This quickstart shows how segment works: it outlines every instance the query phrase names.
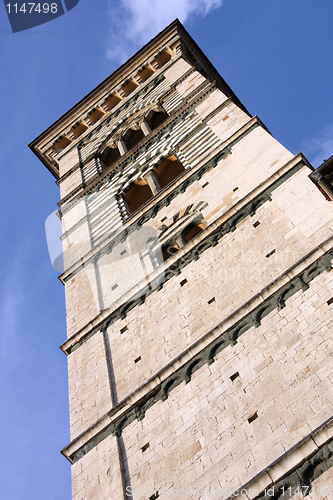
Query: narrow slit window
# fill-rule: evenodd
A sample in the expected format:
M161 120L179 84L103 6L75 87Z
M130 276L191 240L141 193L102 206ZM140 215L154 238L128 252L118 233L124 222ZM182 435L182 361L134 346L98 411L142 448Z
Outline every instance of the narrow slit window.
M277 250L274 249L266 255L266 258L268 258L272 256L275 252Z
M248 422L251 423L258 418L257 412L256 411L253 415L248 418Z
M147 450L150 446L149 442L145 444L141 449L143 453Z

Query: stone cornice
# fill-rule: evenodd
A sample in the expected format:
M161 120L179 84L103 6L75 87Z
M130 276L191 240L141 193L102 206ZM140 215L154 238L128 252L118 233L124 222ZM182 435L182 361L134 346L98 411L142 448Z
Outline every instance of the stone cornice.
M46 144L52 144L56 137L62 134L63 130L67 128L81 118L83 114L87 114L91 108L95 106L102 96L128 79L134 72L138 70L152 57L160 52L162 47L166 47L170 44L176 43L181 37L183 33L187 33L185 29L177 19L167 27L143 47L101 83L70 109L53 124L29 144L30 149L36 154L56 178L58 178L58 173L57 166L52 164L48 158L43 154Z
M135 92L137 91L136 98L132 104L135 109L135 103L138 97L142 94L147 93L154 88L160 84L165 78L163 73L159 74L162 70L162 69L152 75L153 80L147 87L143 87L140 92L138 88ZM187 72L178 79L171 85L170 89L163 94L160 99L166 100L167 96L175 90L177 85L178 85L195 71L196 71L196 67L191 67ZM129 103L124 100L116 107L114 112L109 116L106 117L104 121L109 124L116 118L121 114L122 108L129 108ZM82 137L78 145L83 147L93 136L96 130L91 130L89 134L88 132L83 139ZM174 64L177 60L181 58L181 54L174 58L162 68L164 70L172 64ZM129 96L129 100L134 94L134 93ZM122 102L126 105L121 106ZM98 122L103 125L106 123ZM148 79L147 82L148 83L150 79ZM146 85L146 81L145 83L142 85Z
M206 363L212 363L219 352L229 345L235 345L239 337L252 327L256 328L260 326L262 319L275 309L283 309L286 305L286 301L299 290L307 290L311 281L324 271L328 272L332 269L333 249L333 236L315 248L236 310L159 371L145 383L108 412L86 431L72 441L62 452L69 461L74 463L96 446L100 442L110 435L120 436L123 429L136 419L140 420L144 418L147 410L159 401L167 400L170 391L184 382L189 383L193 373Z
M128 107L128 101L134 97L136 102L138 96L147 92L147 87L142 86L127 98L122 101L114 108L102 118L84 134L71 143L62 154L58 156L59 160L64 155L68 153L71 149L76 148L81 149L92 139L93 135L106 125L107 125L117 118L123 109ZM96 152L93 152L82 161L77 163L62 176L57 179L56 183L58 185L69 176L96 156ZM169 91L168 91L159 98L157 104L166 98L170 91L174 92L176 86L185 78L186 78L197 69L193 66L186 74L179 78L171 87ZM150 83L150 77L144 85L152 86L157 80L157 85L164 80L164 75L157 72L151 77L155 79ZM176 62L177 60L181 58L181 54L171 60L163 69L164 70L172 63ZM132 106L135 108L135 101ZM162 126L158 126L159 130ZM153 89L156 85L155 83Z
M198 259L206 249L216 245L223 236L235 230L238 224L248 215L253 216L261 205L270 199L270 193L280 185L286 177L292 175L296 169L300 168L304 165L302 155L298 155L291 160L268 179L257 187L213 223L191 240L187 244L155 271L149 275L149 283L159 283L159 289L168 280L181 272L181 269L191 262ZM144 279L111 306L102 312L87 325L77 332L61 345L61 349L67 354L78 347L98 331L102 329L121 318L125 317L128 311L145 301L146 296L152 293L154 289L147 291L140 296L140 291L146 290L148 280ZM94 254L92 262L106 253L107 249L98 247L99 254ZM81 264L80 269L85 266Z
M119 85L133 76L141 68L151 60L151 57L156 56L161 52L161 47L165 49L170 46L175 47L177 46L175 56L180 52L185 59L190 55L190 59L195 61L208 75L210 79L217 80L218 87L242 109L249 114L244 106L217 71L180 22L177 19L143 47L126 62L68 111L52 125L29 144L30 148L57 179L59 175L58 166L56 160L51 158L47 155L55 140L60 135L73 123L80 121L83 115L88 114L90 110L96 106L104 94L113 90L116 90Z

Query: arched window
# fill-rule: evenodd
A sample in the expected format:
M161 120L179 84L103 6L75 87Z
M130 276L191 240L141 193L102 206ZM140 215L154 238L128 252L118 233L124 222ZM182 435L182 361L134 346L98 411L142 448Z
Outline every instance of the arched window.
M113 164L119 157L120 159L120 155L119 151L117 147L113 148L109 145L104 151L101 157L103 162L104 168L107 168Z
M139 181L136 183L132 183L123 194L124 199L128 209L128 215L132 214L153 197L153 195L148 185L143 181Z
M193 224L189 225L184 232L184 238L185 238L187 242L194 238L196 235L203 231L204 227L202 223L200 224L195 225Z
M159 181L161 189L165 187L185 171L185 169L179 160L174 156L169 156L158 166L156 170L159 177Z
M147 117L147 121L151 129L152 130L153 130L159 126L164 121L165 121L168 116L169 115L165 112L161 111L151 111Z
M162 248L162 257L164 262L173 255L179 251L179 247L177 244L173 244L169 243Z
M124 140L128 150L130 149L140 142L140 140L144 138L145 136L143 132L140 128L136 130L130 128L123 137Z
M189 214L184 215L179 219L168 227L163 225L160 229L161 233L159 237L162 250L163 261L165 261L180 250L191 240L197 235L203 231L206 226L206 224L201 213L195 211Z

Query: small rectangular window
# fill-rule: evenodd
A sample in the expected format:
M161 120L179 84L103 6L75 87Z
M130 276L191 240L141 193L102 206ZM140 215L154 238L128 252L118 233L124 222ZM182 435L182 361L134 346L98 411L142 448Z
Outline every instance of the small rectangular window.
M274 249L266 255L266 258L268 258L274 254L275 253L275 249Z
M145 452L150 446L149 442L145 444L141 449L142 452Z
M258 418L257 412L255 412L252 416L248 418L248 422L251 423Z

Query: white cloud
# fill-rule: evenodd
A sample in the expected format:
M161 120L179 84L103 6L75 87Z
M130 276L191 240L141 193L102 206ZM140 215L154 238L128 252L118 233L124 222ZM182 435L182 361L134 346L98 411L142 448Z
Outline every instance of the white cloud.
M0 356L2 363L13 365L19 362L24 354L22 350L21 340L21 336L26 334L27 326L23 327L25 320L24 318L30 291L29 286L29 275L27 269L27 264L31 255L32 241L28 238L22 235L22 239L20 249L13 253L11 261L7 263L4 269L4 274L2 278L2 284L0 298Z
M312 165L316 168L322 164L323 160L327 159L333 155L333 124L329 124L319 135L314 138L308 141L304 142L302 150Z
M119 62L123 62L129 57L138 49L156 35L177 17L183 24L191 15L197 15L204 16L214 9L221 7L223 0L121 0L115 8L115 2L109 2L109 20L111 28L109 39L107 45L107 57L110 59L115 59Z

